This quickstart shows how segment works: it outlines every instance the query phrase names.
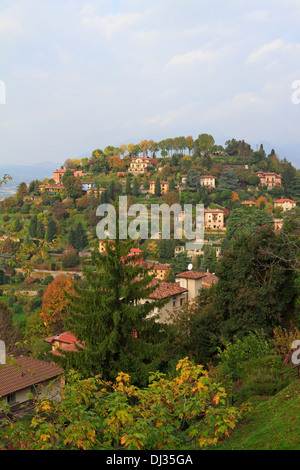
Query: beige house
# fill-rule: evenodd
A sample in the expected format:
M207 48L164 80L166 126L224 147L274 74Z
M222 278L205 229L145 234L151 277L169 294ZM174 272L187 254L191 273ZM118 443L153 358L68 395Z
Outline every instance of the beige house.
M156 300L168 299L167 303L160 309L155 308L151 314L152 316L159 315L159 322L168 322L168 318L170 313L179 308L183 306L184 303L187 299L187 289L180 286L177 282L173 283L161 281L161 282L154 280L157 284L156 289L150 294L148 299L141 300L142 303L147 303L152 302Z
M164 280L167 278L170 267L170 265L168 264L154 264L151 268L149 272L150 275L154 274L156 279L160 280Z
M188 301L191 300L197 296L202 288L202 282L203 280L206 276L206 274L191 270L184 272L177 275L176 276L176 282L179 283L180 287L186 289L187 289L187 296L186 300Z
M214 176L208 175L203 175L201 176L200 177L200 182L201 186L203 186L211 188L215 188L215 182L216 180Z
M60 390L63 385L63 369L54 364L42 361L29 357L20 356L14 359L13 363L0 364L0 402L10 405L12 412L21 410L20 406L22 405L22 409L26 410L26 405L30 405L32 395L37 395L40 397L49 397L49 386L51 382L51 397L58 396Z
M164 194L169 192L169 181L160 181L160 183L161 193ZM149 191L151 194L155 194L155 185L156 181L155 180L151 180L150 183L150 187Z
M273 221L274 219L274 230L277 231L281 230L283 225L283 219L274 218Z
M277 185L281 186L281 184L282 176L273 172L257 172L257 176L259 177L260 181L259 186L267 186L268 190L272 189L273 187Z
M136 175L143 174L152 169L153 165L149 158L143 157L136 157L138 158L133 158L131 161L130 166L128 171L133 174Z
M274 202L274 208L279 207L280 207L284 210L282 211L287 211L293 209L295 206L296 208L296 202L290 199L279 199L275 201Z
M209 209L204 209L204 223L205 229L215 230L217 229L221 230L225 230L225 226L224 219L225 213L223 210L219 209L213 209L207 208Z

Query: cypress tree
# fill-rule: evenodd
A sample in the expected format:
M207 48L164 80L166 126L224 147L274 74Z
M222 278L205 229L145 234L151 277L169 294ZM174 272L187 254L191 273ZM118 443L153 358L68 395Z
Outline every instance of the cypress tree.
M149 275L148 269L139 264L135 265L124 262L133 242L122 242L117 239L113 242L106 244L106 254L102 255L98 252L93 252L93 261L96 268L94 272L87 271L84 285L76 284L74 295L68 295L70 301L66 317L64 321L65 328L73 333L82 347L77 346L78 351L67 351L53 359L67 369L75 369L85 377L89 377L93 374L102 374L103 380L113 380L120 371L130 374L132 382L141 386L146 384L150 372L158 369L162 362L167 358L168 344L168 325L157 322L157 315L151 315L155 307L161 307L166 301L157 300L143 303L142 300L148 298L155 288L152 282L153 276Z
M29 233L31 237L35 238L37 235L37 215L33 215L35 216L31 217L29 227Z
M155 182L155 196L160 197L161 195L161 191L160 180L158 177Z

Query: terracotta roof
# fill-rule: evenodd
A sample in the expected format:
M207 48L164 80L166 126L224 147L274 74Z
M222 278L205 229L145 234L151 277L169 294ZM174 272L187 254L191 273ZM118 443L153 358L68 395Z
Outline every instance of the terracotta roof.
M17 365L7 364L0 365L0 396L4 396L26 388L43 382L49 379L52 379L64 373L63 369L56 365L28 357L23 357L21 356L14 359Z
M280 203L289 202L297 204L295 203L297 202L290 199L279 199L273 202L276 203Z
M155 265L154 264L153 269L158 270L168 270L170 267L170 265L166 264L158 264L160 265Z
M62 342L68 344L74 344L72 343L76 342L76 338L72 333L68 332L65 332L45 339L45 342L52 343L53 341L57 341Z
M156 289L148 297L155 300L159 300L164 299L170 296L176 295L187 292L187 289L180 287L179 283L161 282L156 282L157 286L158 285Z
M210 175L202 175L201 174L200 179L203 178L214 178L214 179L217 177Z
M204 209L204 212L207 213L223 213L226 211L219 209L213 209L207 208L209 209Z
M176 277L180 278L191 279L200 279L206 276L206 274L194 271L190 270L192 271L187 271L176 275Z
M210 287L213 285L211 284L216 284L218 282L218 278L215 274L208 272L206 274L205 272L205 277L203 278L202 285L204 287Z

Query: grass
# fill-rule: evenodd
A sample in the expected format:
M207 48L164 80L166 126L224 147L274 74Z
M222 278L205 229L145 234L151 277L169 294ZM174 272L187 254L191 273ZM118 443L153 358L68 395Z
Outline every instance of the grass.
M231 435L212 449L217 450L300 450L300 380L296 380L291 384L272 397L260 397L251 400L253 408L247 418L241 423L237 427Z

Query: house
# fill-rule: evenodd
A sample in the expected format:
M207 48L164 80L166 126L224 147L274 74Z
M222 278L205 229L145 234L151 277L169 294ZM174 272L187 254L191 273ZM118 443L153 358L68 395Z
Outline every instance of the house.
M188 290L185 288L180 286L179 283L174 283L154 280L151 282L155 283L156 287L154 291L149 295L148 299L144 299L140 302L144 303L148 303L157 300L169 299L163 307L159 309L156 307L150 315L155 315L159 314L159 322L168 322L169 313L173 312L176 309L182 307L184 303L187 299L187 294Z
M160 185L161 193L164 194L169 192L169 181L160 181ZM151 194L155 194L155 186L156 182L155 180L151 180L150 183L150 187L149 191Z
M83 182L82 183L82 190L86 192L92 188L95 188L96 187L96 183L94 182L85 181Z
M57 195L61 193L62 190L63 192L64 187L62 184L58 183L57 184L39 185L39 188L41 192L45 192L45 193Z
M202 282L204 277L205 279L206 275L206 274L199 272L191 270L189 270L176 275L176 282L180 284L180 287L187 289L187 299L188 301L196 297L201 289L202 289Z
M128 171L132 173L134 175L144 174L145 173L153 168L153 165L150 159L145 157L136 157L131 160L129 169Z
M208 268L205 274L205 276L202 280L202 288L210 288L213 284L217 284L218 282L218 278L214 273L210 273Z
M225 211L220 209L213 209L207 208L209 209L204 209L204 225L205 229L209 229L212 230L216 229L225 230L225 225L224 221Z
M20 411L20 406L25 407L31 403L32 394L41 397L49 395L49 385L51 382L51 395L58 394L63 385L63 374L64 372L62 368L54 364L39 360L29 357L21 356L13 359L13 362L0 365L0 402L11 405L11 412Z
M215 182L216 180L214 176L208 175L203 175L201 176L200 177L200 182L201 186L204 186L210 188L215 188Z
M52 354L56 355L59 354L58 349L68 351L77 351L77 349L76 345L80 347L81 345L73 334L69 332L63 332L63 333L47 338L44 341L52 345Z
M160 280L164 280L167 278L170 266L169 264L153 264L150 268L149 274L151 275L154 274L156 279Z
M256 205L256 202L252 201L245 201L241 202L241 204L246 206L251 207Z
M265 172L259 171L261 172L257 172L257 175L260 180L259 186L267 186L268 191L269 190L273 188L273 187L277 185L281 186L281 184L282 176L273 172Z
M274 209L277 207L281 207L283 210L284 211L290 210L295 207L296 207L296 202L290 199L279 199L275 201L274 202Z
M60 184L62 181L64 175L66 171L65 169L59 169L61 170L57 170L53 172L53 178L56 184Z
M283 225L283 219L274 218L273 220L274 222L274 230L277 231L281 230Z
M77 177L81 177L85 176L85 172L84 174L81 170L71 170L73 169L68 170L64 169L60 169L53 172L53 178L56 184L58 184L62 182L63 177L67 170L68 171L72 171L74 176Z

